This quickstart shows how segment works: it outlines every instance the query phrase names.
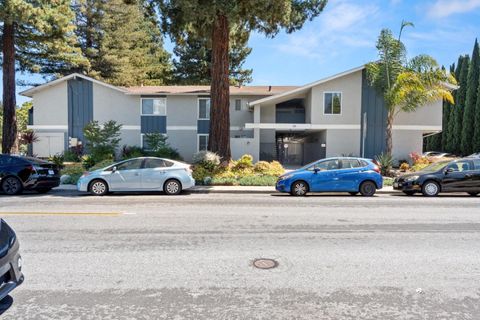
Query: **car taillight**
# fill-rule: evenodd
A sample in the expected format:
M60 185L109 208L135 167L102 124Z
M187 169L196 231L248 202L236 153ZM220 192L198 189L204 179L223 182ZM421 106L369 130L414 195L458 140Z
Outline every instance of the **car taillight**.
M373 168L373 172L374 171L378 173L382 173L381 172L378 166L374 166Z
M189 167L185 167L185 171L191 175L193 172L192 168L191 167L190 165Z

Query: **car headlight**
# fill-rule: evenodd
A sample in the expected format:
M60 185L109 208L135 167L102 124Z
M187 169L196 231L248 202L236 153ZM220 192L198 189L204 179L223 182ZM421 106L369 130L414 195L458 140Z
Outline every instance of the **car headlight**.
M407 182L411 182L416 180L420 177L418 176L408 176L410 177L406 177L405 180Z
M289 174L290 175L285 175L280 177L280 180L285 180L289 179L293 177L293 175Z

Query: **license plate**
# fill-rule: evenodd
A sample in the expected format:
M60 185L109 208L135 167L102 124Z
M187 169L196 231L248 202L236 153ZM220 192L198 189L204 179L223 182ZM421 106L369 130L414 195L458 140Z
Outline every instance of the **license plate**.
M399 184L398 183L394 183L393 186L394 188L398 188L399 186Z
M50 175L54 175L55 174L54 170L48 170L48 174Z

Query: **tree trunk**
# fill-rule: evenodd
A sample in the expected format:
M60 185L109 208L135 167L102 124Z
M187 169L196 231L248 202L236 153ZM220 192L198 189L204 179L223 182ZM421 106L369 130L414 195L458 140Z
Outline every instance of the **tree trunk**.
M389 112L387 117L386 134L386 152L388 155L392 155L393 145L393 130L394 114L393 112Z
M14 23L5 22L3 28L3 64L2 68L3 74L3 106L4 110L3 119L3 125L2 152L10 154L15 143L17 131L15 108L16 108L15 69Z
M229 99L229 28L227 16L222 15L218 15L213 25L212 38L212 61L211 72L212 76L211 89L210 133L209 133L208 150L216 153L221 157L223 161L227 161L231 160L230 139Z

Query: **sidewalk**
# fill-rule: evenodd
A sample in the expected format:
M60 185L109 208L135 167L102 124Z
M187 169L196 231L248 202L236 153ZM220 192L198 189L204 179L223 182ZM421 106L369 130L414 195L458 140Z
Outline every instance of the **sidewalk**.
M188 191L192 193L221 193L254 194L269 194L277 192L274 187L254 186L196 186L188 190ZM377 191L377 193L383 194L398 193L391 187L385 187ZM54 190L63 190L67 191L76 190L76 185L61 185Z

